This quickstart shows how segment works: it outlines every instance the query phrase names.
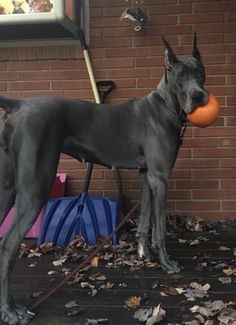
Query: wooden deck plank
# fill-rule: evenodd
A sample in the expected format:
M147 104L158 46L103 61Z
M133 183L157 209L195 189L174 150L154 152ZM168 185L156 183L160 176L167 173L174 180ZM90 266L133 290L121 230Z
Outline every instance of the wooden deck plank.
M85 325L88 319L98 319L107 318L108 322L103 324L118 325L122 324L127 325L140 324L139 320L132 318L136 309L127 308L125 300L132 296L138 296L142 297L140 308L156 307L160 302L162 307L166 310L166 317L161 324L181 324L185 321L195 319L189 309L194 305L209 300L221 300L225 302L236 299L236 276L231 276L231 284L223 284L218 278L225 277L223 269L231 266L236 268L235 255L236 239L235 235L236 223L222 225L220 235L216 236L206 232L198 233L187 232L180 236L172 235L167 241L168 252L178 260L184 268L179 275L167 275L157 266L153 268L145 266L132 272L128 266L116 268L107 268L105 261L100 261L98 268L92 268L85 273L83 281L87 281L95 286L98 292L95 296L91 296L91 289L81 287L79 283L71 285L67 284L36 309L37 316L32 321L32 325ZM17 302L31 307L35 300L32 295L38 292L44 293L65 277L63 267L72 270L78 265L70 260L60 267L56 267L51 264L58 257L53 253L49 253L40 258L25 258L19 259L13 276L14 290ZM169 290L176 287L183 286L190 288L192 282L196 282L202 285L209 283L210 287L205 298L198 298L194 301L188 301L184 294L172 295ZM206 242L201 241L199 245L180 244L177 238L185 238L189 240L194 240L200 236L206 236L210 240ZM70 310L64 306L72 300L76 300L82 311L74 316L67 315ZM105 281L93 281L90 277L97 273L107 276ZM101 284L108 282L115 284L111 289L99 289ZM219 250L223 246L231 249L225 251ZM57 272L49 276L48 272L53 270ZM124 288L119 285L123 283L127 284ZM127 261L130 256L126 256Z

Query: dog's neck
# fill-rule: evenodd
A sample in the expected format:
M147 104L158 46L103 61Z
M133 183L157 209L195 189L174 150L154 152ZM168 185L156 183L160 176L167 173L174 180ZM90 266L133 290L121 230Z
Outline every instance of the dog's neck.
M161 97L165 102L169 109L176 114L181 121L184 119L184 115L183 113L177 97L171 90L166 79L165 75L164 75L161 80L157 87L158 92Z

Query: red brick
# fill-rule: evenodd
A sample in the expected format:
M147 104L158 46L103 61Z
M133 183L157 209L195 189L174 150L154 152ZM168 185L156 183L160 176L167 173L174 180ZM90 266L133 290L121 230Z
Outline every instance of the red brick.
M225 42L229 43L234 42L236 42L236 33L234 32L230 33L225 34Z
M146 88L155 89L157 86L157 80L155 79L138 79L137 86L140 88Z
M177 159L175 166L175 168L187 168L191 169L198 168L215 168L219 166L219 162L218 159L213 159L209 158L211 159Z
M204 165L203 168L199 170L193 170L192 173L192 177L195 179L215 179L234 178L236 177L236 169L234 170L227 168L229 169L204 169Z
M134 66L134 62L133 58L125 58L119 59L121 58L116 58L114 59L98 60L94 60L93 64L93 68L96 69L103 69L120 68L129 68Z
M105 29L103 29L103 31L104 43L106 43L110 41L113 36L113 41L114 39L114 38L118 41L120 37L126 40L126 43L128 40L128 44L130 44L132 43L129 38L132 37L137 36L135 31L132 28L123 26L119 28ZM117 43L121 43L120 41ZM116 47L120 47L118 46L116 46ZM107 48L107 45L106 46Z
M0 71L6 71L7 70L7 66L6 62L0 62Z
M201 14L203 13L198 14L194 13L196 14L181 15L180 18L180 24L186 24L201 23L222 22L224 21L224 17L223 13L219 12L220 13L209 13L208 11L207 15Z
M189 170L178 169L174 168L171 173L170 177L174 179L189 179L191 176L191 171Z
M227 201L223 201L222 204L222 209L226 210L230 210L235 211L236 209L236 200L229 200Z
M100 1L94 0L90 0L90 7L93 8L97 8L97 7L101 8L105 8L110 6L111 8L111 6L115 7L120 6L120 0L111 0L113 1L107 0L98 0Z
M158 25L176 25L178 20L177 15L168 15L170 14L164 15L156 15L152 14L151 17L152 23L151 21L152 26Z
M191 148L195 148L208 147L217 147L219 143L218 139L214 138L207 139L205 138L185 138L183 143L183 147Z
M125 78L123 77L129 78L146 77L150 76L149 75L149 69L145 68L139 68L135 69L111 69L107 70L107 74L108 78L113 78L117 79L118 78Z
M222 33L217 34L213 33L209 33L205 34L200 34L197 36L198 40L198 46L201 51L201 44L208 43L206 44L213 43L222 43L224 40L224 34ZM190 44L192 45L193 38L191 34L189 35L180 35L180 44Z
M194 29L196 33L205 33L206 31L210 33L214 32L217 33L222 33L235 32L235 22L226 23L222 23L218 22L220 23L206 23L198 24L194 25Z
M3 81L7 81L20 80L21 78L21 76L19 72L4 72L6 71L0 73L0 80Z
M55 60L50 62L50 69L53 70L67 70L83 68L85 69L86 68L85 61L83 60Z
M0 83L0 91L3 92L1 91L6 91L7 89L7 83L1 82Z
M120 6L112 7L113 6L108 6L104 8L103 9L103 16L106 17L120 17L124 10L124 8L120 2Z
M110 27L108 28L116 27L127 26L128 23L129 25L129 21L127 20L119 20L118 17L110 17L100 18L102 17L96 18L96 17L90 20L90 24L91 28L96 28L98 25L101 29L101 27Z
M165 4L162 4L158 5L150 6L150 9L149 9L152 14L157 14L161 15L166 14L177 14L192 13L192 6L191 4L187 5L171 4L173 5Z
M151 67L162 66L163 64L163 58L159 57L153 57L151 58L136 58L136 66L139 67Z
M103 12L103 9L101 8L90 8L90 13L89 13L91 18L97 17L101 17Z
M227 198L228 199L235 199L236 195L236 191L231 189L231 190L224 189L226 190L220 189L203 189L199 190L195 189L192 192L192 199L194 200L205 199L219 200Z
M235 11L233 12L227 12L226 15L226 21L228 22L232 22L232 21L236 22L236 16ZM233 8L236 9L236 6Z
M197 179L191 179L185 180L181 179L183 180L176 180L176 188L181 189L204 189L202 188L214 189L218 188L218 181L216 180Z
M22 72L21 77L21 78L23 81L36 80L51 80L62 79L63 75L62 76L62 72L58 71L37 71L35 72L29 71L25 72Z
M224 159L220 159L220 167L225 168L235 168L236 164L236 158L226 158Z
M203 3L202 2L200 3L193 4L193 11L196 12L200 12L204 14L207 12L215 12L217 11L224 12L226 8L228 10L235 10L236 8L236 4L234 0L232 1L215 1Z
M189 200L191 199L191 195L190 191L186 190L169 190L168 193L168 200L180 200L189 199Z
M33 81L25 81L23 82L10 82L9 85L9 89L15 91L19 90L23 91L28 90L45 90L49 89L49 82L47 81L39 81L41 82Z
M133 44L130 43L132 42L130 38L129 37L128 39L126 34L126 38L97 38L92 40L90 45L91 45L92 48L114 48L118 47L118 48L123 46L125 47L129 47Z
M220 141L220 146L225 147L231 147L236 146L236 138L221 138ZM231 117L234 118L234 123L235 121L234 125L236 125L236 117Z
M226 77L224 76L215 76L207 75L206 80L206 87L209 85L207 84L212 85L225 85L226 81Z
M22 96L20 97L26 97L43 96L53 96L64 97L64 91L60 90L53 90L55 91L49 90L25 90L23 91L22 92Z
M7 63L7 69L10 71L25 71L42 70L48 70L49 68L49 62L47 61L12 61Z
M236 55L234 54L230 54L226 55L226 62L229 64L235 64L236 62Z
M232 157L236 155L236 148L203 148L199 148L197 149L193 149L193 157L199 158L206 157Z
M77 90L84 89L88 89L92 86L91 85L89 80L72 80L74 81L68 80L64 80L60 81L53 81L51 82L51 86L53 90L70 90L79 89Z
M176 201L176 209L181 210L194 210L198 211L201 210L205 211L210 210L218 210L220 207L220 203L219 201L209 200L199 200L195 201Z
M235 106L236 104L236 96L227 96L227 105L230 106Z
M236 189L236 179L234 178L235 179L221 180L221 187L224 189Z
M223 128L225 127L209 127L207 128L194 128L194 135L198 137L213 137L230 136L236 136L236 129L233 127Z
M123 57L147 57L148 53L148 49L146 48L136 49L138 48L117 48L113 49L105 49L104 52L104 56L105 58L118 57L118 58Z

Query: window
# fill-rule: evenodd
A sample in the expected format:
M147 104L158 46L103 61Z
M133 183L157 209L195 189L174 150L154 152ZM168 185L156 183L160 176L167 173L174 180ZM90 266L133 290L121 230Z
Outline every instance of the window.
M24 1L0 0L0 40L8 42L10 41L25 40L60 39L72 39L77 37L78 28L84 28L87 33L88 9L88 0L32 0Z

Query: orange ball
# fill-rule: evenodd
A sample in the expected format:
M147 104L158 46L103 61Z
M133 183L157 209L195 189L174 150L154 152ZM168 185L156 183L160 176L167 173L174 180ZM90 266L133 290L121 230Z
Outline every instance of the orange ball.
M204 128L214 123L218 116L220 111L219 103L215 96L209 92L208 97L209 95L208 101L206 104L195 109L191 114L187 114L187 118L190 122L196 126Z

